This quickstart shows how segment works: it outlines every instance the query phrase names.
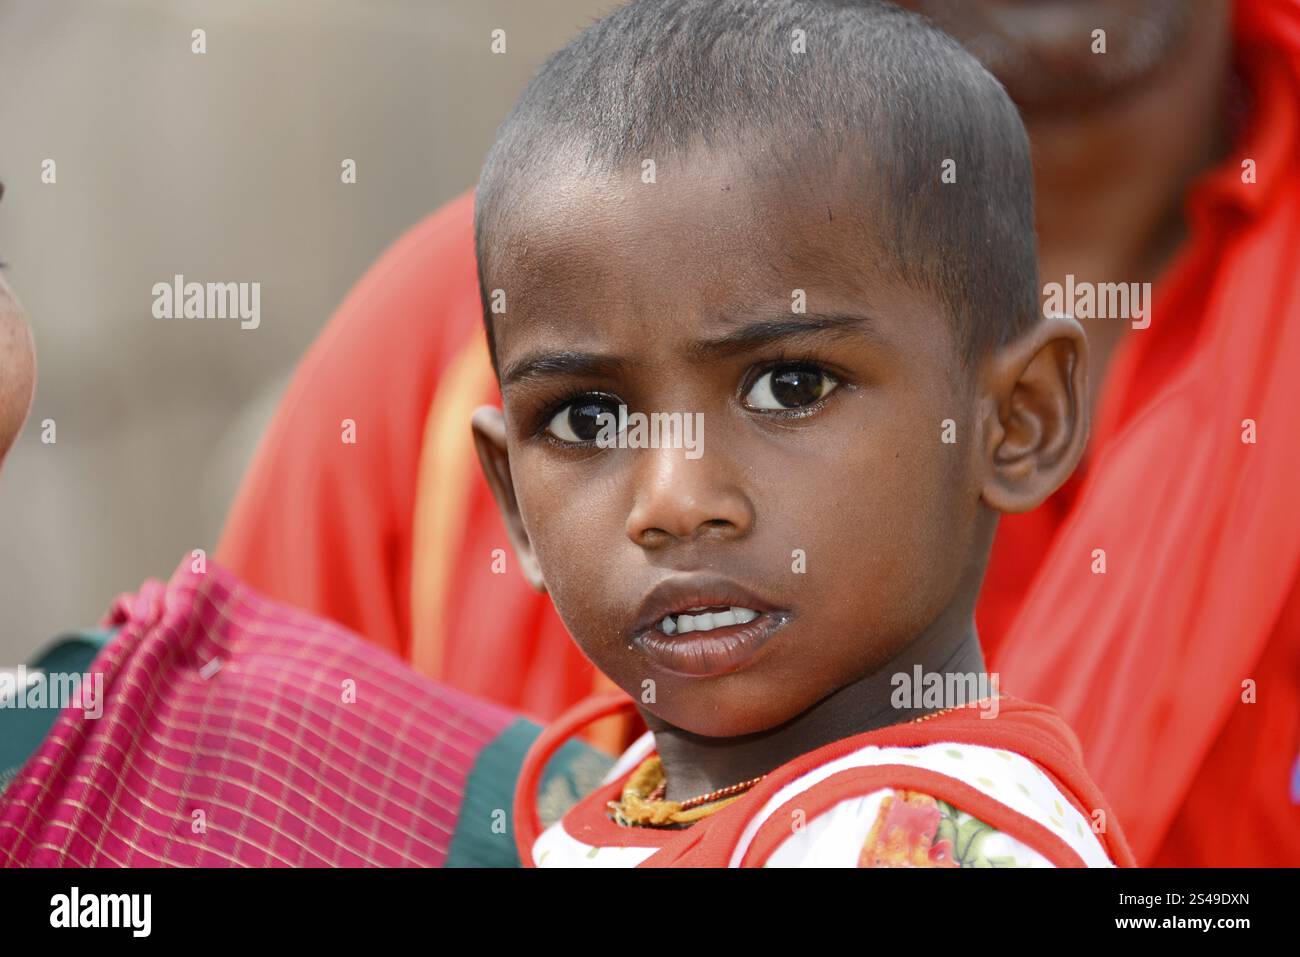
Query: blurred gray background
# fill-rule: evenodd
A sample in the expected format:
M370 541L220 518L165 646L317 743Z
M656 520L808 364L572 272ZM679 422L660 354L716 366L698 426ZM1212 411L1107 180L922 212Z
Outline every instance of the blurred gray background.
M166 579L190 548L213 548L237 484L292 368L354 281L400 232L473 184L496 127L541 60L618 0L0 0L0 177L7 189L0 207L0 260L35 329L39 383L29 423L0 475L0 667L19 663L61 630L95 624L114 596L150 577ZM237 322L168 322L152 319L152 285L179 273L195 281L261 282L261 327L244 332ZM49 157L57 162L57 185L41 184L41 163ZM357 184L340 183L340 162L357 161ZM206 29L207 53L191 53L191 30ZM506 30L507 53L491 53L491 31ZM57 443L39 441L44 419L56 420Z

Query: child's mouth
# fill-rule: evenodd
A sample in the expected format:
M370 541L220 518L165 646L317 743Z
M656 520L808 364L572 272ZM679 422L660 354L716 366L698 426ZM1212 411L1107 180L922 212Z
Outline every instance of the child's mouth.
M682 675L694 677L717 676L737 670L749 663L775 632L793 617L789 610L777 609L731 582L712 578L683 578L668 580L652 591L643 604L643 612L633 630L632 642L665 669Z

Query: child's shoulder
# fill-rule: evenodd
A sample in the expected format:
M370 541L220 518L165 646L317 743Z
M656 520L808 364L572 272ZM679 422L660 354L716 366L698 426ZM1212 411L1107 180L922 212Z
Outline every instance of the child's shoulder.
M937 739L924 745L863 745L776 784L754 809L745 829L738 855L745 866L955 867L1114 866L1097 828L1106 826L1105 815L1084 807L1057 781L1026 756L1003 748Z

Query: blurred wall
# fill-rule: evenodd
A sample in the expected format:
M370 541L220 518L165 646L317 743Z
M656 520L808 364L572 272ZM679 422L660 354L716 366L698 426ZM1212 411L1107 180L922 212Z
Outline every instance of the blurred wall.
M403 230L472 184L496 127L540 61L616 0L0 0L0 177L7 189L0 211L0 259L33 324L38 352L38 387L32 414L0 477L0 666L19 663L60 630L94 624L114 596L150 577L166 578L190 548L213 549L236 482L293 366L358 275ZM238 323L154 320L152 286L178 273L193 281L261 282L261 328L241 331ZM357 161L357 184L339 182L344 158ZM206 30L206 54L191 53L191 30ZM491 30L506 30L506 54L491 53ZM56 160L57 183L41 183L42 161ZM56 442L40 441L45 419L55 421Z

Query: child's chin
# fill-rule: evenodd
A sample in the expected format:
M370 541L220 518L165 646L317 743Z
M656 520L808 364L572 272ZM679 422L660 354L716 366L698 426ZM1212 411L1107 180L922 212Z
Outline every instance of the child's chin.
M699 702L686 702L687 694L676 696L675 706L667 708L646 706L656 717L678 729L698 736L716 738L735 738L767 732L799 714L801 709L773 712L756 710L752 701L732 703L718 700L716 696L702 695Z

